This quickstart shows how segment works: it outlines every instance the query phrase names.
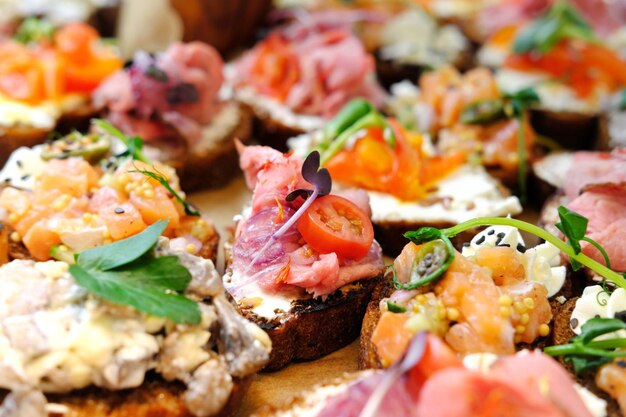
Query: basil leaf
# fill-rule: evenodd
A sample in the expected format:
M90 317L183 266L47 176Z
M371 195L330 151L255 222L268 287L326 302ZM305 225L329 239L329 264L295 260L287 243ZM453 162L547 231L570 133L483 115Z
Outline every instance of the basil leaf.
M167 318L177 323L198 324L202 317L197 303L176 292L185 288L191 280L191 275L188 270L181 265L175 255L153 259L144 257L132 264L129 268L121 270L104 271L91 267L79 265L70 265L70 272L79 284L96 295L113 303L129 305L142 312L152 315Z
M578 213L574 212L563 206L559 206L558 211L559 217L561 221L555 225L565 236L568 240L568 242L576 254L581 253L581 246L579 241L585 237L588 223L588 219Z
M148 227L140 233L125 239L106 245L83 251L76 255L76 262L79 264L88 268L96 268L102 271L110 270L132 262L136 260L148 252L155 244L167 226L168 222L161 220Z
M583 344L587 344L597 337L620 330L626 329L626 323L618 319L598 318L594 318L589 320L582 326L580 335L575 337L573 340L582 342Z

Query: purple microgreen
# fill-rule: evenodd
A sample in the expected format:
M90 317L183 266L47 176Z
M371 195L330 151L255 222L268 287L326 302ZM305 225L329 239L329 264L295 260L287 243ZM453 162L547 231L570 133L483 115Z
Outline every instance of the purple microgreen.
M286 197L286 201L293 201L299 196L305 198L304 202L291 218L288 219L270 238L252 260L245 272L247 274L269 247L292 227L294 226L299 219L307 210L317 197L329 194L332 188L332 180L327 169L323 168L320 169L320 154L316 151L312 151L307 157L303 163L301 171L303 178L314 186L313 190L300 189L292 192ZM247 285L246 281L241 285Z
M385 396L393 385L404 375L418 364L423 357L426 347L426 332L419 332L413 339L401 361L398 362L387 370L383 378L371 394L367 402L358 417L372 417L376 416L379 409Z

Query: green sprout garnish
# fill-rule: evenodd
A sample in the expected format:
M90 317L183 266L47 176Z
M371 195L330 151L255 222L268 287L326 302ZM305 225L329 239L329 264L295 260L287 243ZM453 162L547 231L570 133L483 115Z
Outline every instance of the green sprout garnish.
M479 227L496 225L511 226L535 235L540 238L554 245L569 257L574 267L586 266L608 281L622 288L626 288L626 279L623 275L596 261L583 253L580 244L581 240L589 242L596 247L601 247L598 243L585 236L588 221L585 217L562 206L558 210L560 221L557 226L569 241L565 242L558 237L538 226L521 220L509 218L489 217L475 218L446 229L438 229L430 227L425 227L413 232L408 232L403 235L416 243L423 243L441 238L449 239L467 230ZM439 275L446 271L441 271Z
M545 347L544 352L552 356L564 356L567 361L571 362L574 367L575 372L579 374L596 369L601 366L612 361L614 358L626 357L626 350L622 350L626 345L626 338L614 338L602 340L596 340L598 337L612 333L617 331L626 329L626 323L621 320L612 318L592 318L581 326L581 334L572 338L568 344Z

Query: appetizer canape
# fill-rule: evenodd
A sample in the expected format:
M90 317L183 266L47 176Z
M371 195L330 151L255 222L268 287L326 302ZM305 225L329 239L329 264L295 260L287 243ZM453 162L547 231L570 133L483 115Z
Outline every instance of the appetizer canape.
M240 316L225 295L220 277L211 260L193 255L169 239L162 236L169 221L158 221L138 234L110 244L79 252L67 262L51 261L15 260L0 266L0 344L0 386L3 390L0 414L10 416L45 417L55 415L68 415L80 417L104 417L116 415L179 417L183 416L234 416L254 375L267 361L271 344L266 334L255 325Z
M382 254L374 235L370 220L367 195L361 191L342 195L330 194L332 184L327 170L319 169L319 154L313 152L304 162L296 155L288 156L268 147L253 146L241 149L241 165L248 185L253 191L252 204L239 217L232 247L227 249L227 272L224 278L225 287L244 315L268 332L274 347L266 370L275 370L283 367L293 360L308 360L318 358L348 344L358 336L364 312L372 290L384 270Z
M249 114L238 104L231 100L223 100L218 96L223 82L223 62L218 53L209 45L199 42L185 43L174 43L162 54L153 55L137 51L131 64L108 78L94 93L93 102L96 107L105 109L106 118L128 136L139 136L145 141L145 153L155 160L163 162L176 168L184 189L189 191L204 188L224 185L237 171L237 154L234 144L234 137L246 142L250 136L251 122Z
M626 85L626 61L615 52L601 43L593 30L575 9L563 2L558 2L541 17L518 29L505 28L506 34L495 34L503 44L509 43L505 50L503 63L497 73L498 84L504 91L511 92L531 85L541 98L531 115L531 122L538 133L557 140L563 146L572 149L586 149L592 146L597 134L597 124L603 101L612 93Z
M158 162L151 163L141 151L141 141L136 138L129 140L111 126L100 120L94 133L84 135L76 132L53 142L31 148L20 148L14 152L0 174L5 185L0 193L0 219L8 236L10 258L31 259L43 261L53 258L69 261L74 253L110 242L114 242L141 232L149 225L159 220L170 219L165 234L172 239L172 245L186 250L193 254L215 260L219 237L210 221L206 220L185 201L185 195L180 189L174 169Z
M475 68L462 75L453 67L445 67L423 74L419 80L419 89L407 82L394 85L388 110L404 125L432 135L437 148L443 152L461 150L471 158L477 158L486 167L489 172L511 188L519 188L522 195L526 176L526 163L533 160L535 156L535 134L527 119L526 108L539 99L532 89L522 90L507 94L500 90L492 73L486 68Z
M55 130L68 132L72 129L88 127L88 119L96 113L90 102L90 94L105 78L122 67L122 62L113 48L102 43L96 30L84 23L72 23L57 29L42 21L28 19L17 33L15 39L0 40L0 164L5 162L12 151L21 146L32 146L42 142Z
M373 56L367 53L359 39L346 28L333 26L324 27L323 22L305 23L296 22L271 32L268 37L242 56L230 70L229 80L233 85L235 98L250 107L256 118L255 137L263 144L267 144L281 150L286 150L286 140L294 135L322 127L325 121L335 116L345 103L356 97L362 97L370 100L378 107L382 106L386 95L375 79L375 62Z
M548 417L583 417L602 416L606 407L605 403L575 383L565 369L550 357L537 351L524 351L514 355L497 356L492 354L469 355L461 359L435 335L420 333L413 341L405 356L391 368L383 371L366 371L354 374L347 374L342 378L304 393L279 408L267 408L253 417L329 417L333 416L354 417L390 417L403 416L426 417L543 416Z
M521 211L519 200L513 196L495 179L490 176L481 165L468 163L466 154L460 150L437 155L425 136L402 128L397 121L383 117L367 102L358 100L347 105L337 117L322 130L290 139L289 145L298 155L305 155L313 149L320 149L322 165L327 167L337 184L346 189L357 188L367 191L372 209L372 218L377 238L386 253L397 256L406 241L400 238L404 231L426 225L444 227L478 216L516 215Z
M597 148L604 150L608 150L618 148L626 148L626 85L623 89L613 95L605 102L603 115L600 120L600 131L598 141Z
M531 345L549 335L552 313L549 298L555 296L565 284L566 268L560 265L560 250L548 242L533 248L527 248L517 229L507 226L492 226L476 235L459 253L452 248L447 237L422 244L409 243L395 260L388 280L377 289L377 295L368 307L361 335L360 364L365 367L387 367L401 356L416 333L427 330L442 337L454 351L463 354L486 352L498 354L513 354L519 344Z
M410 7L405 11L393 17L386 21L380 32L377 53L377 72L382 84L388 87L395 83L405 80L414 80L425 70L436 68L446 65L452 65L461 69L467 69L472 64L471 49L469 42L457 27L451 24L439 25L435 19L417 7Z

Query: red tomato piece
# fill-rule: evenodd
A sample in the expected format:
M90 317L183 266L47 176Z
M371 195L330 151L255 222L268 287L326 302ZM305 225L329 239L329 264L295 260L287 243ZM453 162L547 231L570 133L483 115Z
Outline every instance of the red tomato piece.
M361 259L367 254L374 238L373 228L370 220L366 213L353 203L346 199L335 195L328 195L316 199L304 214L297 222L297 228L305 240L312 248L321 253L335 253L340 257L354 259Z

